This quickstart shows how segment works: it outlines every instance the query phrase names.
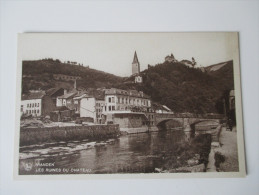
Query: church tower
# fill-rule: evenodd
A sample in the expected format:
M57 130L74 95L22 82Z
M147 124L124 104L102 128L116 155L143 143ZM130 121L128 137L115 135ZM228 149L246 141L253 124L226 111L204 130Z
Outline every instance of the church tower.
M133 60L132 65L132 75L136 75L140 73L140 66L137 55L136 51L135 51Z
M133 60L132 65L132 75L135 76L135 81L133 82L138 83L142 83L143 81L142 76L140 76L140 66L137 55L136 51L135 51Z

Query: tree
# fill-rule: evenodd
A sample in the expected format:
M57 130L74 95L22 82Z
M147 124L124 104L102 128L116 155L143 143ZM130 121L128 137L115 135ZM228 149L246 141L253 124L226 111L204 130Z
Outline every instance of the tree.
M193 67L197 64L193 56L192 58L192 67Z

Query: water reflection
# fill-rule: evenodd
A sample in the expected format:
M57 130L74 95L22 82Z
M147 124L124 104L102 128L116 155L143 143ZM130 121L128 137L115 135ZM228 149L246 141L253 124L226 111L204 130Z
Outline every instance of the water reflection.
M114 140L103 140L95 143L87 141L84 141L76 143L58 143L53 146L45 148L44 147L38 148L37 147L31 148L22 148L20 155L20 174L70 174L77 173L75 174L96 173L143 173L154 172L155 167L156 168L164 167L175 154L176 147L185 137L183 131L162 131L158 132L126 135ZM51 172L48 168L56 169L57 168L62 170L59 172ZM46 163L53 163L55 166L47 167L43 166ZM45 168L41 173L36 171L40 168ZM71 172L71 168L76 170L72 171ZM32 166L30 170L30 165Z

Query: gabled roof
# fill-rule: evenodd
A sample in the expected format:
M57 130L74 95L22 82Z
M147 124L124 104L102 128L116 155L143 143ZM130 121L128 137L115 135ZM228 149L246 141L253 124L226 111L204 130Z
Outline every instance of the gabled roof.
M88 96L91 96L97 99L98 100L104 100L105 95L103 94L106 93L102 90L89 90L88 94L90 95Z
M61 96L60 96L57 98L66 99L71 98L75 96L77 94L75 93L69 93L65 94Z
M47 95L51 96L61 89L65 90L62 88L50 88L52 89L48 89L46 92L46 96Z
M25 100L38 99L42 99L44 97L45 93L46 92L43 91L39 92L34 92L26 95L22 95L22 98L20 99Z
M83 93L85 94L77 95L72 99L76 100L81 99L85 97L88 97L88 94L87 93Z
M139 63L136 51L135 51L133 60L132 64Z
M75 94L75 98L80 97L89 93L86 91L78 91L76 95Z

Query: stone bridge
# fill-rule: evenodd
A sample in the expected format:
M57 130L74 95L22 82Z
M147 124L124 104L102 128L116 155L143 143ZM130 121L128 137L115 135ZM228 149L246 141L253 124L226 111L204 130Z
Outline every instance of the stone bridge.
M202 127L202 122L210 122L215 125L220 124L220 120L222 120L224 116L219 114L192 114L188 113L186 114L162 113L156 113L155 116L155 124L158 128L159 129L165 129L166 127L166 122L170 121L174 121L177 125L179 127L185 128L183 129L186 131L190 131L195 128L194 127L200 123Z

